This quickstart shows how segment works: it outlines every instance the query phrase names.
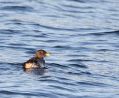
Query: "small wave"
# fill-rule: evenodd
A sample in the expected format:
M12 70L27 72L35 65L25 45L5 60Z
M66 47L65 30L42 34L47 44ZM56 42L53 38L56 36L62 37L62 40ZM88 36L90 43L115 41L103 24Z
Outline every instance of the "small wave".
M85 3L87 1L83 0L70 0L68 1L73 1L79 3Z
M37 24L37 26L42 27L48 29L55 30L68 31L80 31L81 28L70 28L58 27L51 26L39 24Z
M5 48L6 48L10 49L8 48L12 49L25 50L26 53L34 53L36 50L33 48L29 48L22 46L14 46L9 45L5 46L0 46L0 47Z
M70 49L72 47L68 46L63 46L57 45L59 46L54 46L54 48L61 49Z
M92 9L94 7L88 6L83 6L85 7L75 5L71 5L63 4L61 5L68 8L72 8L81 9Z
M107 32L102 33L104 34L114 34L119 35L119 30L115 31Z
M80 62L79 63L82 61L86 61L84 62L88 61L92 61L94 60L84 59L72 59L67 61L72 62L78 62L76 63Z
M11 43L8 45L15 46L26 46L26 44L22 43Z
M7 23L4 23L8 25L12 24L19 25L23 25L24 21L23 21L16 19L10 19L10 21L9 19Z
M95 0L97 1L93 0L69 0L72 1L79 3L99 3L100 1ZM104 0L102 1L105 2Z
M29 93L24 93L20 92L22 93L17 92L4 90L0 90L0 94L1 94L14 95L22 95L33 96L37 96L37 94Z
M45 38L47 37L47 34L41 33L38 35L31 35L32 37L39 38L41 37L42 39L42 37Z
M75 91L69 88L63 87L54 85L50 85L50 87L53 87L55 89L65 90L70 91Z
M91 75L91 73L86 71L87 72L80 71L82 72L70 72L69 70L68 74L73 75Z
M0 71L2 72L3 71L4 72L9 71L7 72L16 71L23 71L22 67L23 69L23 67L22 63L8 63L0 62Z
M49 63L51 64L47 64L49 65L60 68L67 68L67 66L65 65L63 65L55 63Z
M30 11L28 12L33 11L33 8L29 6L5 6L0 8L1 10L14 11L23 11L21 12Z
M22 33L21 30L17 30L7 29L0 29L0 33L5 34L21 34Z
M90 81L86 81L84 82L77 82L78 84L85 85L95 86L104 87L111 86L109 85L104 83L94 82Z
M16 1L18 2L14 1L0 1L1 4L17 4L21 2Z
M88 35L101 36L107 35L110 34L114 34L119 35L119 30L116 31L106 32L92 33L88 33Z
M87 68L87 66L82 64L69 64L69 66L72 66L78 68L76 67L83 68Z
M52 43L59 42L63 42L63 41L55 39L48 39L50 40L46 40L43 42L48 42Z
M9 63L5 62L0 62L0 65L21 65L23 63L11 63L7 62Z

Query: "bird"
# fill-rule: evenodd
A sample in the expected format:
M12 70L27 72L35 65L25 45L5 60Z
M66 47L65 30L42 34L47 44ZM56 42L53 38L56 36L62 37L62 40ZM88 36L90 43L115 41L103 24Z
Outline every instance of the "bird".
M51 54L47 52L46 51L41 49L42 50L37 50L34 56L35 57L33 57L25 62L23 64L23 68L26 69L39 68L41 68L45 66L45 62L44 57L48 56Z

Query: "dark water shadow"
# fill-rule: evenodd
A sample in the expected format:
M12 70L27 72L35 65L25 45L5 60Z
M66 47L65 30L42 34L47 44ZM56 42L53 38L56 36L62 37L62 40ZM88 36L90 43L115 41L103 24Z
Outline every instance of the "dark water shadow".
M47 70L49 68L45 67L41 68L36 68L32 69L34 68L30 69L26 69L23 67L23 63L8 63L0 62L0 69L1 73L3 71L9 70L10 71L11 69L12 72L16 71L14 72L18 71L22 72L22 71L29 74L39 75L43 75Z
M42 68L38 68L26 69L23 68L24 72L28 73L29 74L39 75L43 75L47 70L49 68L44 68L46 67Z
M0 94L13 95L18 95L31 96L39 96L37 94L29 93L23 92L25 93L21 92L18 92L5 90L0 90Z
M29 6L5 6L0 9L1 10L14 11L20 11L24 12L27 11L29 12L33 11L33 8Z
M102 36L107 35L114 34L118 36L119 34L119 30L115 30L117 31L104 32L92 33L87 34L87 37L89 35L98 36Z

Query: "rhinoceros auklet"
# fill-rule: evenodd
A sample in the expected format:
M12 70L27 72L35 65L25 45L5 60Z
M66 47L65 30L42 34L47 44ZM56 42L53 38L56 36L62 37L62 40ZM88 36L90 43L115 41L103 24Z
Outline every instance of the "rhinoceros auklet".
M36 50L35 56L27 61L25 62L24 62L23 66L25 69L36 68L40 68L44 67L45 63L44 57L51 55L50 54L44 50L38 50L37 52Z

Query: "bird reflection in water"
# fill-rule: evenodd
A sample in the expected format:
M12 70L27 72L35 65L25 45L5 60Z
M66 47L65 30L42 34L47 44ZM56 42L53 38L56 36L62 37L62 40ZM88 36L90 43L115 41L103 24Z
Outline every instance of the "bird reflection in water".
M46 71L47 73L47 69L49 68L44 67L42 68L33 68L25 69L23 70L27 73L39 75L43 75Z

